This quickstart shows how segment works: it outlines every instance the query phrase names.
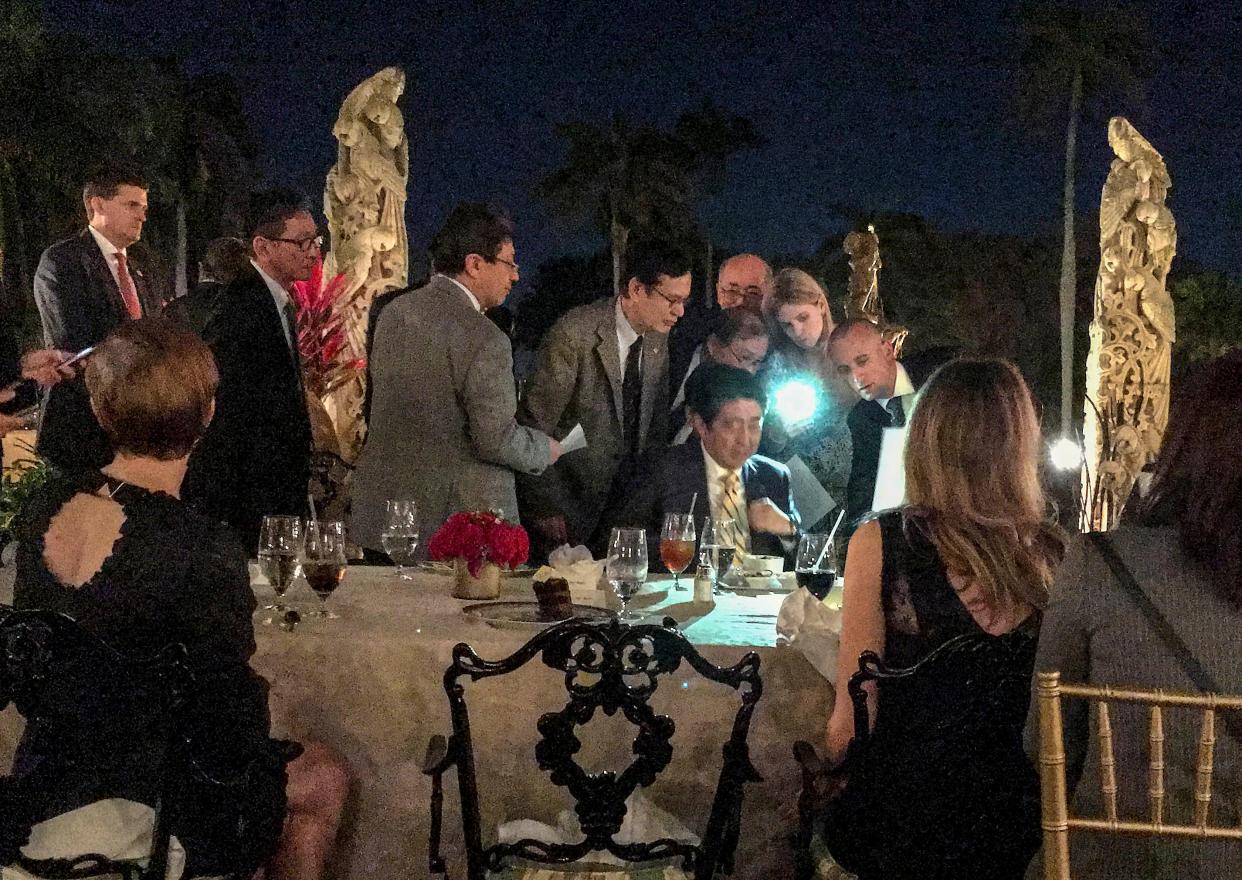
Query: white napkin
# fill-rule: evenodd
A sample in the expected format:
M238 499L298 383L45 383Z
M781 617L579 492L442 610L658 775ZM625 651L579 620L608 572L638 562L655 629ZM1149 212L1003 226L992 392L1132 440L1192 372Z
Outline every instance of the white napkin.
M549 564L541 567L534 575L534 580L543 581L553 577L563 577L569 584L571 596L575 598L597 599L606 560L593 560L590 551L582 545L571 547L566 544L552 551L549 556Z
M663 838L667 838L692 845L699 844L699 838L676 817L662 809L636 791L627 800L627 812L616 838L621 843L643 842ZM582 839L581 827L573 811L567 809L559 812L555 826L528 819L513 820L499 825L498 838L501 843L510 843L525 838L557 843L574 843ZM621 865L626 864L607 852L592 853L589 859L592 863Z
M787 595L779 610L776 625L779 643L785 643L798 649L816 669L830 682L835 682L836 678L841 622L841 610L828 607L803 587Z

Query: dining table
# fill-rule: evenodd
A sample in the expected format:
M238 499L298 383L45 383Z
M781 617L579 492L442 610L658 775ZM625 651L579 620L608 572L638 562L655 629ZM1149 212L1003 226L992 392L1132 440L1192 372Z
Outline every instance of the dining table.
M451 573L424 567L401 579L391 567L350 565L339 588L325 603L336 619L314 617L320 601L299 576L285 597L302 619L290 630L268 609L273 591L256 577L256 649L252 666L268 680L273 735L328 744L350 765L351 795L328 875L338 878L403 878L427 876L431 782L422 769L430 736L452 732L443 678L456 644L467 643L484 659L500 660L517 650L547 624L489 619L497 604L453 598ZM800 774L790 748L797 739L821 742L834 688L799 651L778 639L776 620L786 592L727 592L697 604L690 589L674 589L671 579L649 579L630 606L647 623L671 618L709 662L727 667L751 651L758 653L763 690L749 729L750 756L763 781L746 786L734 876L744 878L791 876ZM514 673L466 685L486 843L494 839L500 824L525 819L556 825L573 799L536 766L539 715L562 709L567 699L563 677L535 661ZM739 698L731 688L702 678L683 664L651 697L651 706L675 721L672 763L641 796L696 834L702 835ZM631 759L635 728L619 713L611 718L600 713L578 732L584 746L576 758L587 770L622 769ZM464 858L456 778L450 770L445 780L443 850L453 876L464 876ZM23 724L12 707L0 714L0 772L6 769ZM503 577L498 602L534 602L530 576ZM605 591L574 594L577 603L615 610L615 598ZM12 566L0 568L0 604L11 601Z

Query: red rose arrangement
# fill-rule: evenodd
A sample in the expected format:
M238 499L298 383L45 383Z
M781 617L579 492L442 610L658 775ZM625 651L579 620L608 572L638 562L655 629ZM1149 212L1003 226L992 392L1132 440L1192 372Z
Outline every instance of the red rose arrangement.
M526 531L519 525L509 523L494 512L473 511L453 513L436 532L428 544L428 553L433 560L442 561L464 559L472 577L478 577L485 562L491 562L504 569L512 569L526 561L529 553L529 541Z

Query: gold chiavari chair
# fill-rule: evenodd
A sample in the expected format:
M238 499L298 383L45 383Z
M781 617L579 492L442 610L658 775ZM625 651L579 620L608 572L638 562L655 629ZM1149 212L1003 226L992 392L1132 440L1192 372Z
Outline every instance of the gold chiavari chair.
M1045 880L1070 880L1069 833L1073 829L1180 838L1242 840L1242 827L1222 827L1209 824L1218 710L1242 710L1242 696L1144 691L1060 683L1060 672L1038 672L1038 699L1040 718L1040 743L1039 748L1044 871ZM1100 762L1100 785L1105 813L1104 817L1070 817L1067 800L1066 767L1062 713L1062 697L1085 699L1095 704ZM1148 782L1149 821L1117 816L1117 775L1109 702L1145 705L1149 711L1148 736L1150 751ZM1193 825L1166 820L1164 742L1164 709L1170 707L1202 709L1196 777Z

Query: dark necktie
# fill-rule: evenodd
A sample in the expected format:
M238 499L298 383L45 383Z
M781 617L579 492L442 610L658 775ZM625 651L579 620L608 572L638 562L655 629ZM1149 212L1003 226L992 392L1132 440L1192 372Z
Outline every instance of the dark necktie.
M630 346L626 359L623 386L623 426L625 449L625 455L632 459L637 457L640 444L640 429L642 377L640 371L640 362L643 340L640 334Z
M300 395L304 393L301 365L298 342L298 328L296 311L291 297L287 296L283 304L284 317L288 327L289 336L286 337L286 341L289 346Z
M142 309L132 277L127 267L127 257L123 252L117 251L115 255L117 263L117 278L119 290L127 312L131 319L136 320L142 318Z
M892 397L887 402L885 407L890 416L891 426L897 428L901 428L905 426L906 422L905 414L899 397Z

